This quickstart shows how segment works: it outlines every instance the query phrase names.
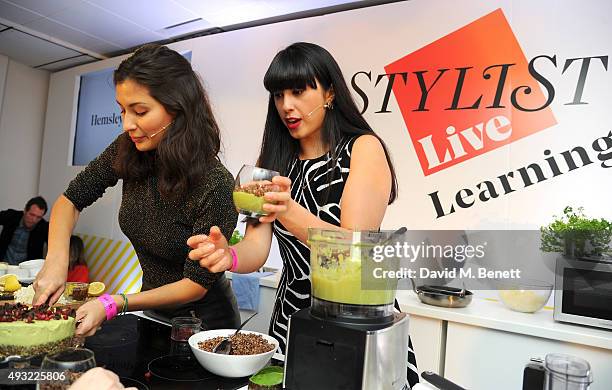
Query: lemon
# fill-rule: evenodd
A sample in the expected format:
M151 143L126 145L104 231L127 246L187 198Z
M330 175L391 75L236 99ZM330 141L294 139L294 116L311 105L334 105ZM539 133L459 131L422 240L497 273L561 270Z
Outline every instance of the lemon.
M4 291L7 292L14 292L20 289L21 285L18 280L17 276L13 274L7 274L1 277L0 278L0 284L4 284Z
M1 276L0 277L0 285L4 285L6 281L6 280L10 279L14 279L13 278L18 280L18 279L17 275L13 274L6 274Z
M100 296L105 290L105 284L101 282L95 282L89 283L88 294L88 295L93 296Z

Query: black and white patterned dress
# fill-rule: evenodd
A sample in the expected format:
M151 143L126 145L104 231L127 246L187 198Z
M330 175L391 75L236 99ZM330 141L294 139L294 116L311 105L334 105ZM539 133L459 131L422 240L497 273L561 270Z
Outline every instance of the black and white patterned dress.
M335 164L329 152L318 158L307 160L294 160L287 175L291 180L291 195L294 200L322 220L334 225L340 226L340 202L344 188L349 175L351 154L352 148L358 136L344 138L336 147L336 159ZM285 353L288 320L290 315L301 309L309 307L311 303L310 296L311 291L310 272L310 251L307 245L300 241L277 220L274 223L274 233L277 239L283 263L283 269L280 278L270 326L269 333L279 341L281 350ZM416 371L416 362L411 344L410 346L408 372L409 381L411 385L419 380ZM331 171L331 182L327 174Z
M357 137L346 138L336 146L337 159L335 165L329 152L322 156L314 159L304 160L294 159L287 176L291 179L291 191L292 199L324 221L339 226L340 222L340 200L349 174L351 151ZM310 251L307 245L300 241L277 220L274 223L274 233L277 239L283 264L283 269L280 278L270 326L269 334L279 340L281 351L285 352L288 320L290 315L301 309L309 307L311 303L310 296L311 291L310 272ZM329 170L333 170L331 184L328 177Z

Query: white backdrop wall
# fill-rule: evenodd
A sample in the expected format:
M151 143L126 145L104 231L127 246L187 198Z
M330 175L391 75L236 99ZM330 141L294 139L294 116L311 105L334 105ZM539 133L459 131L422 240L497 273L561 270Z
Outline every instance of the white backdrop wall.
M38 195L41 158L43 143L43 133L48 89L49 75L47 71L37 70L8 58L0 54L0 189L0 209L12 208L21 210L30 197Z
M65 189L70 180L80 171L82 167L73 167L68 164L70 160L78 94L78 74L115 65L120 61L117 59L105 61L105 64L96 63L51 74L49 85L49 91L42 158L40 182L40 192L46 197L54 201ZM93 234L113 239L112 228L116 219L116 208L114 203L115 189L111 189L102 199L82 213L77 230L85 234Z
M178 50L193 50L192 63L203 78L223 133L224 151L223 160L234 174L243 163L253 163L257 156L265 119L268 95L262 84L263 75L276 52L294 41L310 41L326 47L337 59L349 83L357 72L371 72L371 82L362 73L355 78L370 104L364 115L389 146L399 178L399 198L387 211L383 227L484 229L489 228L535 228L547 223L567 205L584 206L589 215L612 218L609 194L612 188L610 170L602 167L591 147L592 142L611 131L609 103L612 99L612 79L607 60L612 48L612 26L606 18L612 13L612 3L602 0L588 2L507 0L468 2L413 0L213 35L182 42L172 47ZM556 67L549 61L537 61L537 69L555 89L555 97L546 111L554 117L555 124L432 174L425 175L408 132L413 127L428 125L415 116L415 122L405 123L396 96L400 89L391 94L386 113L379 113L386 91L386 76L376 85L377 76L385 73L386 66L497 10L501 10L527 62L538 56L556 56ZM40 184L41 193L54 199L81 168L68 166L68 155L74 123L77 75L115 65L122 59L116 58L56 73L51 76ZM544 149L550 150L562 166L559 154L576 146L585 147L594 163L554 177L548 169L547 180L528 186L513 184L515 191L504 195L497 177L535 162L546 168ZM116 222L121 190L116 187L94 206L84 212L78 228L80 232L114 238L122 238ZM456 62L449 52L447 66L456 80L458 67L474 67L475 71L466 77L466 83L483 83L481 74L485 66L512 61L516 58L495 58L488 63L477 62L488 53L480 40L488 32L481 30L460 44L460 52L468 57L474 52L474 62ZM427 84L431 83L439 68L445 66L446 54L441 54L419 68L406 68L409 91L418 91L414 70L427 70ZM480 121L486 121L495 113L506 113L510 121L523 116L523 130L530 133L529 118L536 118L543 113L525 114L509 108L500 111L474 110L468 114ZM567 70L562 70L568 59L605 56L591 61L582 95L582 104L571 104L578 82L582 59L571 63ZM485 180L493 181L501 195L485 202L478 200L478 184ZM463 189L471 189L476 195L464 198L475 203L470 208L457 207L456 194ZM447 110L432 98L430 109L434 115L447 116ZM446 215L438 216L430 194L436 191ZM548 96L545 88L532 79L530 85L544 100ZM486 92L487 105L492 98L497 80L494 76ZM506 92L516 88L519 78L512 75L511 69ZM471 104L478 95L462 96L462 105ZM447 101L453 97L454 84L449 85ZM363 105L363 99L354 94L358 104ZM444 125L453 125L453 115ZM447 214L453 203L456 212ZM443 128L431 131L445 132Z
M2 104L4 96L4 89L8 67L8 64L9 60L7 56L1 55L0 56L0 107L2 107ZM0 114L1 116L1 112L0 110Z

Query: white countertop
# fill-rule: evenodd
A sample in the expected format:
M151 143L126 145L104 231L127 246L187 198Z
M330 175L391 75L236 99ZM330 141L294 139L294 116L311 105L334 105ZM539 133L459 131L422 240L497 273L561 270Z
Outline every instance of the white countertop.
M612 350L612 330L608 330L557 322L553 320L553 311L551 307L547 307L535 313L521 313L510 310L499 301L491 299L474 297L470 305L464 308L445 308L424 304L417 297L413 291L403 290L396 293L402 311L410 314L504 331L579 344Z
M396 295L402 311L411 314L448 321L538 337L585 345L612 350L612 330L608 330L578 325L563 323L554 321L552 307L546 306L541 310L535 313L523 313L512 311L495 299L479 297L477 293L469 306L462 308L445 308L423 304L411 290L399 290ZM260 279L260 286L277 289L280 271ZM231 279L231 273L226 271L226 276Z

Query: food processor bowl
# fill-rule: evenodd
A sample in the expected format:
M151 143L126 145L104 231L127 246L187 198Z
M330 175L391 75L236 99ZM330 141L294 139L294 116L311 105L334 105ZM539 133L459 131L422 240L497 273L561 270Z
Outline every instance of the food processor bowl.
M320 318L357 323L388 323L393 321L393 307L397 286L397 279L388 276L390 271L398 271L399 263L397 258L381 257L381 246L392 245L389 241L393 233L385 231L347 231L310 228L309 235L312 295L311 314Z

